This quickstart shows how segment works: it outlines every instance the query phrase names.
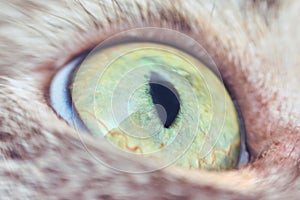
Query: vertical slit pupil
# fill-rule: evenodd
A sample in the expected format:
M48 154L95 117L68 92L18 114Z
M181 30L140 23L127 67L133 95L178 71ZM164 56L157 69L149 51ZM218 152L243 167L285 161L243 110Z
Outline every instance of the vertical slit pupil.
M176 118L179 112L180 108L180 101L178 93L171 83L165 80L155 72L152 72L149 84L150 88L150 93L152 100L152 102L156 105L156 109L160 119L165 128L169 128L172 125Z

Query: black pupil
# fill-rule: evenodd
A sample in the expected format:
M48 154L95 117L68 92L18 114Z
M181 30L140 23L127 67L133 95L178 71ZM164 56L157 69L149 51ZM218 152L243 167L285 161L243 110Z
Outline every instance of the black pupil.
M179 96L176 90L172 85L171 83L167 81L162 79L157 73L152 72L151 74L151 78L149 83L150 87L150 94L152 98L153 103L156 105L156 109L160 119L163 124L165 128L169 128L175 120L179 112L180 108L180 103Z

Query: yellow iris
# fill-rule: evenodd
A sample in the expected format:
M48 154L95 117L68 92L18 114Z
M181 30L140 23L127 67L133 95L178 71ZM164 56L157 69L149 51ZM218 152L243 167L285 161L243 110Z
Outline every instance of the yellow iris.
M240 144L240 133L237 115L231 99L222 83L208 68L195 58L173 47L154 43L126 43L105 48L88 56L75 73L70 86L74 105L82 121L93 135L105 138L118 148L128 152L160 158L167 163L175 162L177 165L189 168L222 169L232 168L237 163ZM166 121L170 114L166 107L174 101L180 104L176 118L166 127ZM154 85L162 85L163 92L158 92L160 96L167 92L175 95L158 97L164 101L164 105L155 104L152 92Z

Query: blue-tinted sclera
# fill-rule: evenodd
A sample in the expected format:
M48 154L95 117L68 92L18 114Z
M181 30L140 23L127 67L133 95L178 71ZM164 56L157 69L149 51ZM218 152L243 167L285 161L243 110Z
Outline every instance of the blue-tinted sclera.
M87 128L83 123L77 113L73 105L71 96L69 86L72 76L74 72L87 55L87 52L74 59L65 66L58 71L53 78L49 90L49 95L50 103L53 108L60 117L64 119L67 123L73 127L78 130L87 132Z

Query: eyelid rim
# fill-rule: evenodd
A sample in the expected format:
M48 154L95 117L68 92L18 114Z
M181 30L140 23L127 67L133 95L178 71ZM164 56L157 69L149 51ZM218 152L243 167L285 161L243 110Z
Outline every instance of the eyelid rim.
M210 55L206 50L201 44L201 43L194 38L190 35L170 28L154 27L148 27L138 28L134 28L118 32L103 40L90 49L91 50L89 55L92 55L97 52L109 47L126 43L132 43L145 42L156 43L169 46L175 48L188 54L198 60L202 63L214 73L221 82L223 82L221 74L218 69L216 64ZM94 49L97 48L97 51Z

